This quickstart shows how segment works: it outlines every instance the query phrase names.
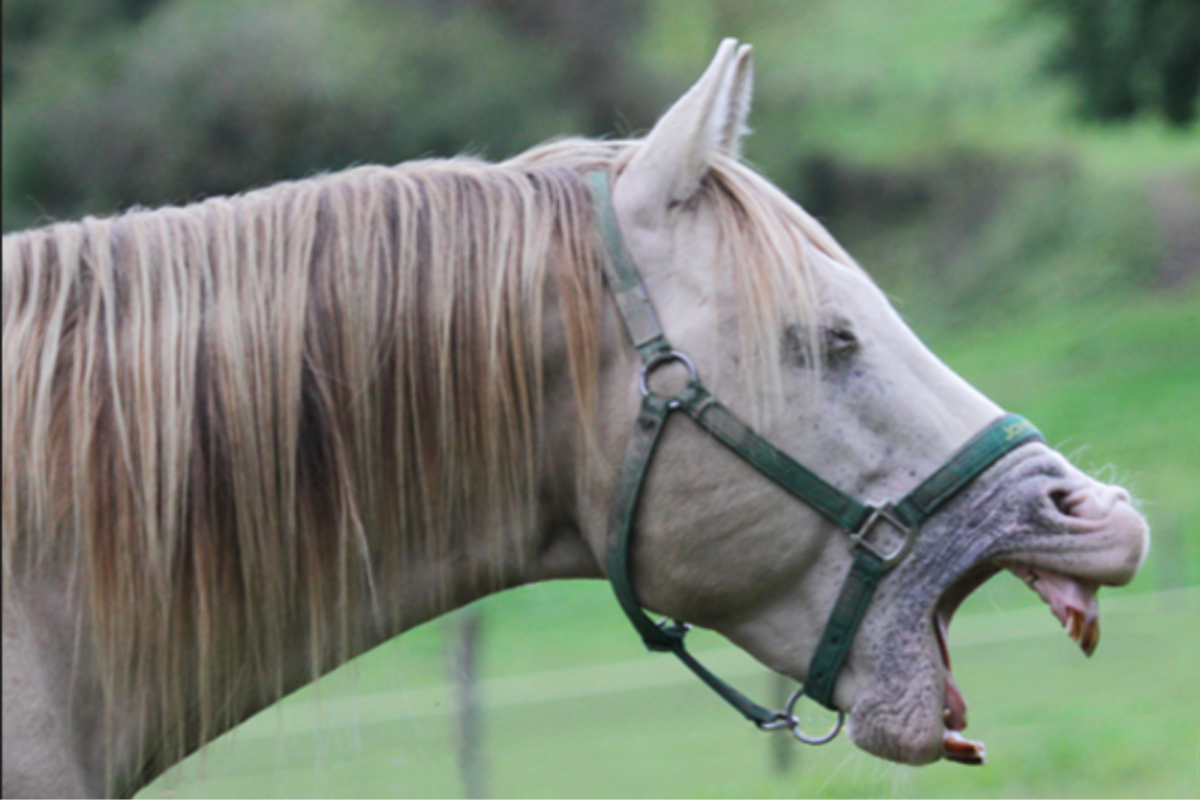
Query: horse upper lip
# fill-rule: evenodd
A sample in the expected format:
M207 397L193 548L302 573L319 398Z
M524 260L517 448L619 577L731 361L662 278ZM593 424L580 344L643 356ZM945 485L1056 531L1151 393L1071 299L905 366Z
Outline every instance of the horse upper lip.
M1046 602L1067 631L1069 635L1089 657L1094 653L1100 637L1098 600L1096 594L1100 586L1096 582L1043 569L1017 561L1004 564L1008 569L1020 578Z

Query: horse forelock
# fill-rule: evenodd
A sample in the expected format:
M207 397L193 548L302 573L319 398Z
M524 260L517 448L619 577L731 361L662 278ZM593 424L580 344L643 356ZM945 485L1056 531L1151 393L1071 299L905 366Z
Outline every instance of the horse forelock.
M304 640L312 677L353 653L374 621L404 609L381 609L373 581L415 558L433 564L470 531L492 530L497 565L522 555L507 541L529 523L534 510L547 324L561 325L580 418L586 425L594 411L600 347L600 244L582 174L592 169L622 169L636 143L569 140L542 146L497 166L467 159L360 168L192 205L68 223L3 238L3 562L5 593L42 568L79 576L80 608L88 608L106 694L115 704L147 693L160 714L137 747L154 772L231 723L231 692L282 693L289 642ZM814 296L804 248L813 246L851 264L827 233L754 172L730 159L718 159L706 181L730 262L750 267L736 271L740 330L748 363L779 370L779 319L804 315ZM557 322L547 319L546 298L552 294L561 311Z

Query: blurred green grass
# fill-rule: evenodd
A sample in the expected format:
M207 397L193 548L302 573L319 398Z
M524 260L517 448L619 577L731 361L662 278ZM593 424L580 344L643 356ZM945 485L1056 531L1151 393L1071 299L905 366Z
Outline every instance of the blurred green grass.
M917 769L886 764L856 751L843 739L825 748L798 748L792 773L772 774L766 736L747 725L671 659L645 654L604 584L575 582L526 587L485 600L484 723L490 790L495 796L780 797L788 796L1175 797L1200 795L1200 684L1193 678L1200 655L1200 574L1196 556L1200 430L1194 402L1200 391L1200 296L1195 293L1173 299L1134 297L1127 302L1062 308L1061 313L933 341L943 358L1002 405L1029 416L1081 465L1133 484L1156 531L1148 567L1130 588L1102 592L1103 640L1095 659L1086 661L1031 592L1004 574L969 599L950 633L956 676L971 705L971 734L987 742L992 764L979 770L943 764ZM141 796L455 796L460 795L442 641L454 627L452 616L409 632L268 710L149 787ZM746 690L766 699L771 688L765 672L712 634L699 633L697 649Z
M972 733L989 743L993 764L979 771L943 765L912 771L855 752L844 739L825 749L797 748L795 773L772 778L765 736L752 730L669 659L645 655L603 584L532 586L486 600L485 676L492 703L484 719L492 792L499 796L1200 796L1200 699L1195 678L1200 614L1195 588L1200 579L1200 298L1195 289L1154 289L1158 253L1137 239L1157 235L1146 209L1148 186L1166 176L1200 192L1200 136L1143 120L1115 128L1073 122L1064 87L1045 79L1037 67L1051 28L1017 21L1010 1L761 0L757 2L649 0L647 23L633 47L646 67L645 87L666 102L695 79L721 36L736 35L755 45L758 83L748 156L779 184L795 191L801 159L816 151L872 177L904 177L920 189L970 197L997 192L1000 210L987 217L946 264L923 269L944 231L926 218L893 230L833 232L874 271L938 354L1002 406L1025 414L1082 467L1132 487L1155 530L1148 566L1130 589L1104 593L1104 638L1096 659L1086 664L1019 581L998 578L973 597L951 634L957 675L972 706ZM455 767L442 643L452 617L414 630L270 709L148 788L142 796L454 796L462 793ZM490 151L497 156L531 143L533 111L502 116L510 137ZM768 678L709 639L749 691L768 696ZM546 79L530 65L504 91L535 95ZM551 703L501 701L528 686L570 695ZM225 25L231 15L194 2L191 9ZM614 679L651 687L587 692ZM376 51L332 46L328 26L317 37L341 55ZM383 90L372 81L353 80L357 98ZM978 167L990 183L971 184L958 167ZM452 106L445 127L471 130ZM391 51L400 52L392 32L374 31ZM513 63L545 63L528 53Z
M1196 748L1200 740L1200 688L1190 676L1200 649L1190 632L1200 626L1200 590L1192 588L1157 594L1112 593L1103 599L1104 639L1095 659L1087 662L1043 608L997 611L986 587L959 616L950 635L956 675L971 705L971 733L988 743L991 763L980 770L944 764L918 769L886 764L856 751L844 738L825 748L795 747L793 769L783 774L771 772L768 737L742 721L670 658L632 651L633 639L603 584L579 583L528 587L485 601L488 680L481 686L490 793L498 797L613 797L957 796L1194 797L1200 788ZM458 796L461 792L454 761L450 687L426 683L439 673L444 621L409 633L261 715L147 789L142 797L333 796ZM760 698L769 694L768 677L732 649L709 640L698 646L709 662ZM573 644L593 638L593 623L601 640L621 631L627 644L610 649L607 663L581 663ZM531 651L578 667L552 672L528 662ZM530 603L559 610L534 629L524 613ZM384 692L380 680L407 688Z

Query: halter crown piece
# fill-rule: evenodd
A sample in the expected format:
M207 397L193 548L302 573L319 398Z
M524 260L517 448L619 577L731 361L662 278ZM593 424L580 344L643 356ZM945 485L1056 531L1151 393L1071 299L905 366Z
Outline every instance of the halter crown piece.
M673 653L723 699L763 730L790 730L798 740L819 745L834 739L844 724L844 712L834 705L833 696L837 678L880 578L909 555L922 523L1001 457L1021 445L1044 439L1035 427L1019 415L1006 415L981 431L916 488L897 502L878 505L866 504L836 488L760 436L722 404L703 385L690 358L671 347L662 330L638 272L625 246L610 197L608 173L592 172L586 178L611 258L605 260L604 275L628 334L643 363L640 381L642 405L615 478L607 525L607 572L618 602L650 651ZM637 599L629 576L629 548L640 491L655 449L669 416L679 410L761 473L848 532L854 560L810 662L805 681L788 700L784 710L774 711L755 703L705 668L686 650L684 640L690 625L680 621L656 623L645 614ZM793 712L797 701L805 695L839 714L836 726L821 737L804 735ZM672 362L682 363L690 373L684 392L670 398L653 393L647 379L655 369ZM871 534L886 525L902 535L901 543L885 551Z

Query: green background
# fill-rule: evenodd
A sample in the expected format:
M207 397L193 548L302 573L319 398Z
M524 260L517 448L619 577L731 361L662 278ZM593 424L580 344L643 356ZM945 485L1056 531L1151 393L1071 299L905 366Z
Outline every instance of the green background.
M1058 34L1051 17L1028 15L1019 0L630 0L601 4L500 0L424 3L153 0L5 0L3 221L5 230L138 204L181 202L358 163L472 152L499 159L559 133L638 133L700 74L722 36L736 35L756 46L757 88L747 158L820 217L873 275L935 352L1004 407L1030 417L1079 467L1131 488L1152 525L1155 540L1145 570L1129 588L1101 592L1103 638L1095 658L1085 660L1030 591L1005 575L973 596L950 632L956 675L971 705L970 735L989 744L989 766L904 768L861 755L843 739L821 749L792 745L786 770L771 738L750 728L669 658L644 654L604 584L579 583L526 587L482 602L483 737L488 791L497 796L1200 796L1200 491L1200 134L1143 117L1107 127L1074 120L1072 91L1040 68ZM143 796L460 796L446 649L460 623L454 614L404 635L270 709L155 782ZM763 700L780 691L771 678L716 637L697 642L716 668Z

